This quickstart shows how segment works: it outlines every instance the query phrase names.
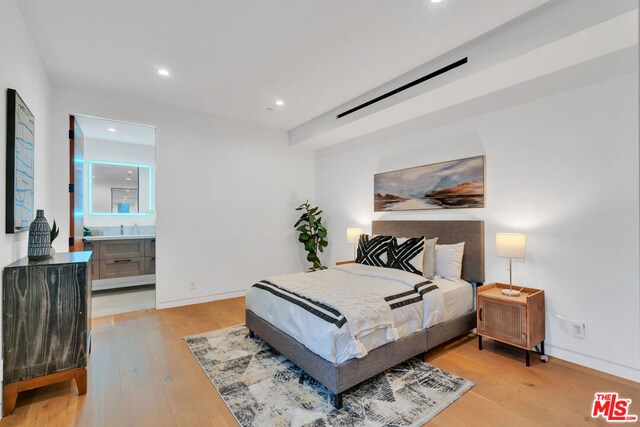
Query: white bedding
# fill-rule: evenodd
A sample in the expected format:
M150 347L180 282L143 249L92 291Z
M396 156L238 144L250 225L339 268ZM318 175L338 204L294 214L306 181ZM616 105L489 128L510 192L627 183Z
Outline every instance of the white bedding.
M430 308L426 298L424 304L413 303L390 311L391 319L382 316L383 321L376 319L376 327L371 327L371 323L360 321L358 329L345 327L339 328L293 303L258 287L253 287L248 291L246 299L248 309L300 342L312 351L329 361L336 363L341 363L354 357L361 357L369 351L390 342L387 322L393 323L395 339L409 335L434 324L452 319L473 310L473 290L470 284L462 280L451 280L436 278L431 281L441 289L443 303L435 304L432 299ZM330 269L326 275L344 282L344 286L369 280L380 282L386 280L395 282L391 288L405 281L405 287L400 289L412 290L411 284L426 280L410 273L389 269L350 264L342 267ZM318 295L325 295L319 290L315 292L301 286L296 293L318 301ZM270 277L275 282L293 284L290 279L298 275ZM354 337L364 353L354 351ZM424 318L425 308L429 315L428 320ZM340 300L331 302L339 304ZM415 277L403 276L407 274Z

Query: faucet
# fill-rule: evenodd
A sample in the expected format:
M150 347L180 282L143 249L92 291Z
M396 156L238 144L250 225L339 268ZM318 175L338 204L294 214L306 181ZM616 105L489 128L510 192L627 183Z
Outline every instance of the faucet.
M124 235L124 227L121 223L120 228L120 235Z

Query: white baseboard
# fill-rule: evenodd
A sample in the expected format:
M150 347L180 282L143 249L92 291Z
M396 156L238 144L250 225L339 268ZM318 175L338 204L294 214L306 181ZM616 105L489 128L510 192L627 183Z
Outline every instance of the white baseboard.
M636 368L612 362L569 350L549 344L545 343L545 352L550 356L610 374L637 382L640 382L640 368Z
M175 307L202 303L232 298L241 297L246 295L247 289L240 290L208 295L190 298L176 300L162 301L163 302L157 301L156 304L156 309L163 309Z

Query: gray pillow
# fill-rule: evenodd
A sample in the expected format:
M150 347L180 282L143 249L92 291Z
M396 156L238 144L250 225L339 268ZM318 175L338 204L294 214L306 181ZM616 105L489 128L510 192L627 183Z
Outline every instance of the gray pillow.
M431 239L425 240L424 248L423 269L423 276L428 279L432 279L435 275L436 269L436 265L435 250L438 238L437 237Z

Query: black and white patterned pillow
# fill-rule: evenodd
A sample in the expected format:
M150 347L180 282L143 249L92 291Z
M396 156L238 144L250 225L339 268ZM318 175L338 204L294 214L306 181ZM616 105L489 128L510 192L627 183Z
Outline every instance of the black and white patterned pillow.
M372 266L381 267L385 267L387 263L388 258L387 254L389 242L392 240L392 236L370 236L362 233L359 240L357 251L356 263Z
M386 267L398 269L421 275L422 275L425 240L423 236L418 238L392 238L388 246L388 259Z

